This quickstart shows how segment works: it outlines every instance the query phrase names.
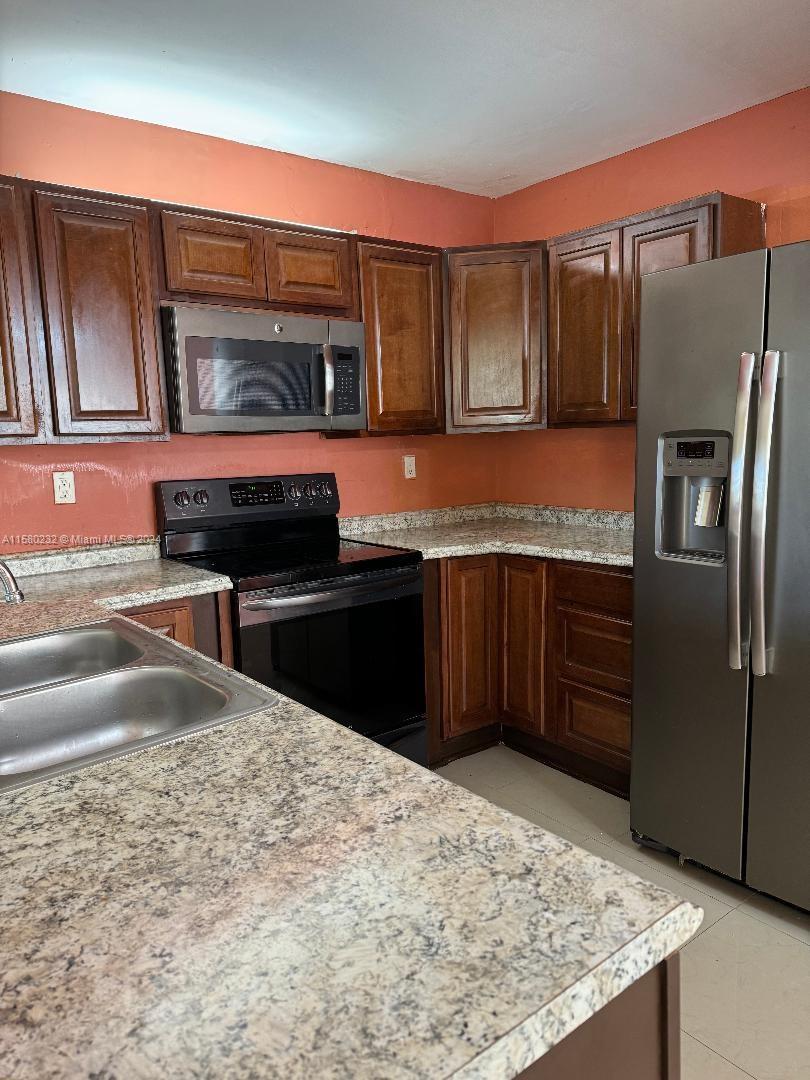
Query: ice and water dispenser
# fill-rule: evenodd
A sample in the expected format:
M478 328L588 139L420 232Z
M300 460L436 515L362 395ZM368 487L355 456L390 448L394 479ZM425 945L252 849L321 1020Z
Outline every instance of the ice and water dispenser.
M665 433L659 438L658 483L658 520L656 551L659 557L710 562L724 562L726 554L726 508L729 465L730 438L727 433Z

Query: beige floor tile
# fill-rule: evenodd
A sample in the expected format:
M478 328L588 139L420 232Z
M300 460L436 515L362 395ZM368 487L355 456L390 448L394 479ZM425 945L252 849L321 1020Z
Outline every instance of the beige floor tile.
M511 798L585 834L601 839L620 835L628 828L629 816L628 804L623 800L573 778L523 755L501 746L452 763L440 771L441 775L467 786L481 781L493 789L507 789Z
M810 1080L810 946L735 908L682 950L682 1026L687 1033L759 1080Z
M681 1080L749 1080L750 1074L742 1071L687 1034L682 1032L681 1045L682 1066Z
M749 896L739 907L740 911L797 939L810 946L810 913L796 909L785 903L751 891ZM808 1012L810 1015L810 1002L808 1002Z

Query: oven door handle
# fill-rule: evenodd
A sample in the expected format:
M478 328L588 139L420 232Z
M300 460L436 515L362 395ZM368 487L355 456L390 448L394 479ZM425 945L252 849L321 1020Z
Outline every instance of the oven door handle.
M241 612L265 613L265 618L289 618L296 614L306 614L308 609L326 605L331 610L341 607L356 606L365 602L372 602L389 597L393 594L407 595L422 592L422 577L420 568L409 573L379 581L369 581L350 586L288 595L243 600L240 605Z

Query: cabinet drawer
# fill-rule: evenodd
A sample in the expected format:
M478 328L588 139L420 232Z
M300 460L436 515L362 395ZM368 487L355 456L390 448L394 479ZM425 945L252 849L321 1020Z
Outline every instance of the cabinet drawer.
M238 222L163 211L162 219L168 290L266 300L267 292L263 250L264 229Z
M349 240L341 237L330 237L270 229L266 234L266 263L270 299L288 303L326 307L353 312L356 306L355 269L352 265L354 254Z
M559 675L605 689L629 695L631 691L632 645L632 627L630 622L572 608L562 605L556 611L557 671Z
M630 756L631 706L628 698L594 689L559 677L555 685L557 720L556 742L560 745L621 770L629 770Z
M553 568L555 601L566 601L590 609L603 610L619 618L632 619L632 578L628 573L606 567L600 568L562 563L556 563Z

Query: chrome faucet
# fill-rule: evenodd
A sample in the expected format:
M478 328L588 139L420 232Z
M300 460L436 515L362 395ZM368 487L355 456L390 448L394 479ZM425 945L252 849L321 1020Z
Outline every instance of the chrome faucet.
M24 602L24 595L8 565L2 560L0 560L0 583L2 584L5 594L3 598L7 603L18 604Z

